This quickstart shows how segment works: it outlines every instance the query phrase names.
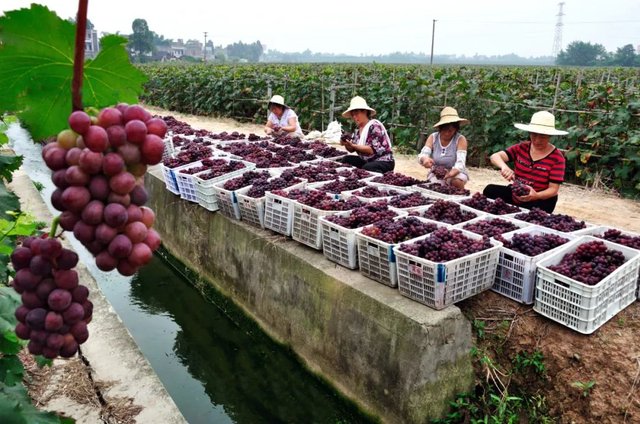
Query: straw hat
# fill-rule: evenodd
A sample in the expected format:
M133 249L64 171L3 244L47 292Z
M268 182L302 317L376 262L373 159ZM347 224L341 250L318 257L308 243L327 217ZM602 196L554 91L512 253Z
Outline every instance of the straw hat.
M280 105L286 108L290 108L284 103L284 99L282 96L278 95L275 95L269 100L268 105L269 107L271 104L275 104Z
M443 125L456 122L460 122L462 124L467 124L471 121L463 118L460 118L455 108L449 107L445 107L440 114L440 121L433 126L433 129Z
M366 110L371 111L371 116L374 116L376 113L375 109L369 107L365 99L359 96L357 96L351 99L349 108L344 112L342 114L343 117L348 118L350 117L350 112L354 110Z
M551 135L565 135L569 132L555 129L555 119L554 115L546 111L542 111L534 113L529 124L514 124L515 127L521 130L527 131L540 134Z

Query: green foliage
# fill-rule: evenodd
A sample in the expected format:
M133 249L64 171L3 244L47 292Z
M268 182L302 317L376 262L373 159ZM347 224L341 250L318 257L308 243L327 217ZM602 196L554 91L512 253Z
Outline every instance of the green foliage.
M616 49L616 53L614 54L610 64L614 66L623 66L625 67L640 66L640 56L636 54L635 48L632 44L628 44L622 47Z
M31 424L35 423L42 424L73 424L75 420L68 418L62 418L51 412L41 411L35 408L31 403L26 388L20 384L16 384L12 386L0 381L0 422L4 424Z
M575 387L579 387L583 392L583 397L587 397L594 386L596 382L594 381L591 381L587 382L575 382L571 384L571 385Z
M556 60L556 64L560 65L575 66L595 66L599 64L604 64L608 58L608 54L604 46L600 44L591 44L590 42L574 41L567 46L566 50L561 51Z
M526 351L522 351L517 354L513 360L514 370L515 373L519 373L526 376L530 370L531 371L544 379L546 378L545 371L546 373L546 368L544 364L544 354L540 351L536 350L531 354Z
M488 155L527 138L527 134L513 127L516 122L529 122L532 114L541 108L552 109L559 75L560 81L556 103L556 125L569 131L568 136L552 138L552 142L567 153L566 179L589 185L601 180L628 195L637 195L640 188L640 104L639 95L640 68L607 68L490 67L395 65L248 64L240 65L216 64L197 65L175 64L163 65L153 64L139 67L150 77L144 99L148 103L179 112L208 116L213 115L264 122L267 115L265 103L253 99L267 100L269 85L273 94L282 94L299 115L302 128L308 130L325 129L328 123L332 84L343 86L335 91L335 106L344 108L353 95L362 95L378 112L377 116L389 130L395 146L415 152L420 138L434 131L431 127L438 119L443 104L456 107L460 115L472 121L461 129L469 141L469 164L488 164ZM348 130L354 123L341 117L338 110L335 117ZM574 113L565 110L585 112Z
M250 44L246 44L241 41L227 46L225 50L226 50L228 58L233 59L245 59L250 62L258 62L259 59L263 51L263 48L259 40L255 42Z
M73 24L60 18L46 7L34 4L29 8L6 12L0 19L0 88L0 114L4 111L14 112L29 129L35 141L54 135L67 126L68 115L71 110L71 84L73 73L73 56L75 29ZM146 80L143 74L131 65L124 46L128 42L125 38L113 35L101 38L101 50L95 59L86 61L84 69L83 104L100 108L122 102L136 103L138 95L142 93L141 86Z
M33 181L34 187L40 192L44 189L44 185L41 183L37 181Z

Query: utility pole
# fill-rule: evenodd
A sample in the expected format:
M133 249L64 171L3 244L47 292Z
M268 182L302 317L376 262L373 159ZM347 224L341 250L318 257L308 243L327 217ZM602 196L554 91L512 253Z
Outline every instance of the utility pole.
M431 54L430 61L430 65L433 65L433 60L434 46L435 28L436 20L434 19L433 21L432 36Z
M208 32L204 32L204 61L206 64L206 59L207 41L207 36Z
M559 8L559 13L556 15L558 19L557 18L556 28L553 46L552 51L552 56L556 58L562 49L562 36L563 18L561 18L565 15L563 12L563 7L566 2L561 2L558 4Z

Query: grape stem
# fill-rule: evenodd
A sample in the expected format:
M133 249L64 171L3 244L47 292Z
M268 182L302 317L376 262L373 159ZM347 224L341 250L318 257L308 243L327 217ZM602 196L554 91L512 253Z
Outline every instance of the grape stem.
M51 226L51 228L49 234L49 238L54 238L56 233L59 220L59 216L56 216L53 220Z
M75 50L72 86L72 111L83 110L82 101L83 70L84 60L85 38L87 23L87 18L88 0L79 0L78 14L76 18L76 27Z

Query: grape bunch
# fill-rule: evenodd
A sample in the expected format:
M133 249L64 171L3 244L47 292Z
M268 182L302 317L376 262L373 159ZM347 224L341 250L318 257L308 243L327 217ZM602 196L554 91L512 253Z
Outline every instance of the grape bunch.
M352 167L351 165L338 162L334 161L320 161L322 162L314 163L313 166L318 168L324 171L331 171L335 170L339 168L348 167Z
M343 131L342 130L340 140L343 141L351 142L353 139L353 135L354 134Z
M521 182L516 180L511 186L511 190L514 195L518 197L529 195L530 191L530 186L527 185Z
M618 230L610 229L604 232L606 233L600 235L596 235L596 237L600 238L629 247L640 250L640 236L631 236L623 234Z
M346 179L341 181L339 180L335 180L329 183L323 184L319 189L329 193L336 194L342 193L342 192L355 190L359 188L363 187L367 184L356 179Z
M437 200L429 209L424 212L423 217L437 221L450 224L456 224L470 220L476 217L477 215L471 212L462 210L460 205L455 203L443 200Z
M400 251L434 262L446 262L491 248L492 245L488 237L477 240L464 236L460 230L451 230L444 228L438 228L424 239L411 243L400 245Z
M279 177L268 180L254 180L251 188L247 192L247 196L254 198L264 197L267 191L276 190L280 190L302 182L302 180L296 178L294 179L288 179Z
M431 233L438 228L436 224L432 223L427 223L415 217L405 217L395 220L385 219L362 229L362 234L390 244L395 244Z
M350 212L348 216L331 215L326 217L327 220L345 228L353 229L362 227L383 220L390 220L398 215L396 213L388 208L386 201L377 201L379 202L370 203L362 207L354 209Z
M516 230L520 228L513 223L499 218L494 219L486 219L473 223L469 223L463 226L463 229L481 235L489 237L493 237Z
M262 137L251 132L247 138L248 140L253 142L254 141L266 140L268 138L266 137Z
M248 171L241 176L228 180L223 184L223 189L231 191L235 191L252 184L254 180L263 179L267 179L271 177L268 171L256 172L258 171Z
M567 215L559 214L549 214L541 209L537 208L532 208L531 211L515 215L516 219L532 223L563 232L572 232L586 227L585 221L577 221L573 218Z
M58 136L57 143L50 143L43 148L42 155L47 166L53 171L52 179L57 189L51 194L51 204L62 213L59 218L59 224L65 231L72 231L74 235L95 257L98 268L106 272L117 269L120 274L130 276L151 260L152 252L159 247L161 237L151 228L156 217L152 210L144 206L148 199L143 177L148 166L161 162L164 146L162 139L166 131L166 125L162 119L152 118L146 110L137 105L120 104L115 108L104 108L95 121L82 111L73 112L68 119L71 130L63 130Z
M389 189L379 188L375 186L367 185L367 186L352 193L355 196L366 198L374 198L396 196L404 194L397 190Z
M279 156L281 156L286 159L293 163L297 163L316 160L318 158L314 154L308 153L305 150L297 148L287 146L287 147L282 148L277 152Z
M394 207L399 208L413 208L430 204L434 203L436 201L434 199L427 197L422 194L417 192L409 193L400 194L390 199L389 204Z
M336 174L344 178L357 179L364 179L369 178L373 175L370 172L363 169L355 168L349 168L347 169L343 169Z
M180 151L175 158L168 158L163 161L164 166L171 169L208 158L212 156L213 152L209 147L197 145L193 145L184 150ZM135 150L129 153L131 149L126 146L127 150L122 153L130 154L135 154ZM135 160L135 156L131 157Z
M453 195L468 196L470 193L470 191L466 189L462 189L449 185L444 185L437 182L433 182L431 183L420 184L416 186L418 187L437 192L443 194L449 195Z
M325 158L331 158L341 156L343 156L347 153L343 150L339 150L334 147L328 146L323 143L317 142L313 143L309 146L312 150L313 148L313 153L318 156Z
M311 143L302 141L299 137L290 137L286 135L280 135L270 140L274 143L282 145L288 145L294 147L302 148L306 149L310 149Z
M239 140L243 140L246 139L246 135L242 133L237 133L239 132L235 131L230 134L226 133L228 132L223 132L219 134L211 133L205 134L203 135L208 135L210 138L225 141Z
M395 186L405 187L415 185L421 182L420 181L412 177L400 173L390 172L386 173L371 180L374 182Z
M536 256L569 242L569 240L558 235L552 234L546 234L534 235L527 233L516 233L509 241L500 236L496 237L497 240L502 242L505 247L512 250L526 255L532 257Z
M233 155L239 156L244 158L249 155L264 152L265 150L257 144L252 143L240 142L233 142L222 146L217 147L217 149L221 150Z
M312 165L307 165L305 166L299 166L290 170L286 170L285 172L292 172L301 178L305 179L309 182L318 182L335 180L339 178L337 174L332 170L326 169L318 166Z
M492 201L478 191L469 199L464 200L460 203L466 206L495 215L505 215L520 212L520 208L506 203L503 199L499 198Z
M625 262L625 258L622 252L608 248L602 241L592 241L580 245L576 248L575 252L566 254L558 265L549 266L549 269L571 278L579 282L589 285L595 285L613 272Z
M434 165L431 170L431 173L439 180L443 180L449 171L446 167L439 165Z
M93 305L88 299L89 290L79 283L78 273L74 269L78 262L78 255L71 250L64 248L58 238L45 238L28 237L23 240L23 244L12 252L11 261L16 273L13 282L13 289L21 295L22 305L16 309L15 314L18 321L15 332L20 339L29 340L28 347L29 352L34 355L42 355L49 360L60 356L67 358L72 357L78 351L78 346L86 341L89 336L87 325L92 319Z
M160 116L154 116L154 118L158 118L162 119L165 123L168 132L179 134L186 134L195 130L189 125L185 122L177 120L173 116L167 115L169 116L158 117Z
M293 198L300 203L307 206L322 210L349 210L364 206L365 204L355 197L352 197L347 200L337 200L330 198L326 192L318 190L309 190L301 193Z

